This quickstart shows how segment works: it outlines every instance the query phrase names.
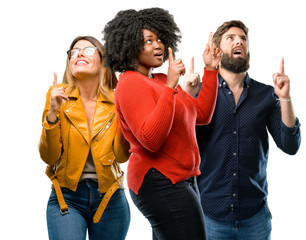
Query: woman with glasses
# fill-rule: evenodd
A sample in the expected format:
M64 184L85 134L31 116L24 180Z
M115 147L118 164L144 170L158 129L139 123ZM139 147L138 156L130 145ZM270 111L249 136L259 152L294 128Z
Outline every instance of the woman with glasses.
M200 174L199 168L200 160L195 134L195 124L206 124L210 122L215 105L217 89L217 73L216 66L220 59L220 50L208 46L203 55L206 67L203 79L203 86L197 100L191 97L178 84L179 77L185 73L185 67L181 59L175 60L173 54L177 49L177 43L180 39L179 29L168 11L158 8L151 8L138 11L132 10L121 11L104 27L105 53L106 63L111 69L122 73L115 94L115 102L119 121L124 135L131 145L129 162L127 174L128 185L133 202L150 222L153 232L153 239L164 240L196 240L205 239L204 220L196 183L195 176ZM169 58L168 75L159 73L153 74L152 69L160 66ZM195 81L200 79L198 75L194 74Z
M130 221L130 209L123 188L123 173L118 164L128 161L129 154L129 144L122 135L115 110L113 93L117 83L116 75L104 66L103 47L98 40L90 36L83 36L73 39L67 57L67 62L62 84L57 84L57 77L54 73L53 86L48 90L42 121L43 127L39 145L40 156L44 162L48 164L46 173L52 181L52 189L47 208L47 220L49 239L78 240L85 240L87 230L90 239L104 239L123 240L126 236Z

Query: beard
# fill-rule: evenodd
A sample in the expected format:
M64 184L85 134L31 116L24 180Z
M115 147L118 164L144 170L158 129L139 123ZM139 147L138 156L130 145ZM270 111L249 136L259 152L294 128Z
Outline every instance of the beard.
M229 54L225 53L224 53L221 59L221 67L229 71L237 74L240 73L246 72L249 68L249 63L250 56L249 52L245 58L232 58Z

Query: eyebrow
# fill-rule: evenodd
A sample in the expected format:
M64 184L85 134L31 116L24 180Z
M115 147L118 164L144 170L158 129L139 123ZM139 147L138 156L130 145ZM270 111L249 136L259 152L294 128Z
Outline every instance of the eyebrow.
M71 49L84 49L90 47L96 48L94 47L96 46L86 46L82 48L78 47L74 47Z
M144 39L147 38L153 37L153 35L148 35L144 36Z
M238 35L236 34L226 34L225 37L232 37ZM243 37L247 39L247 37L244 33L243 35L239 35L240 39L241 38Z

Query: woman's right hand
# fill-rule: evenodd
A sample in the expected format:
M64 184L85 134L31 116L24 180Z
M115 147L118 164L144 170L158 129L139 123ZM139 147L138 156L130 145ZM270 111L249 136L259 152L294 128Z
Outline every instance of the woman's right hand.
M57 120L57 112L61 105L63 99L68 100L68 98L66 94L65 93L65 88L61 87L58 88L57 85L57 74L55 73L54 72L53 88L51 91L50 102L50 106L48 114L48 120L52 122Z
M170 48L168 48L169 54L169 64L167 80L166 84L167 86L172 88L175 89L178 84L179 78L180 76L185 74L185 68L184 64L181 59L179 59L175 60L173 54L172 49Z
M222 50L218 48L216 48L216 44L214 43L213 42L213 34L212 31L209 35L209 39L203 54L203 59L205 66L206 69L209 70L216 70L219 63L221 59L222 55Z

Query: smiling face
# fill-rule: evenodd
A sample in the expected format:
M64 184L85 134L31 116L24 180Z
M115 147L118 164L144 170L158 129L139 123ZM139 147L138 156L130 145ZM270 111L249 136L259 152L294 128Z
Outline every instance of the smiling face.
M223 52L223 56L221 60L221 67L227 70L235 73L239 73L246 72L249 67L249 58L248 39L246 35L243 30L237 27L231 27L228 31L223 34L220 44L220 47Z
M88 56L84 53L83 49L87 47L95 47L92 43L86 40L80 40L73 46L74 50L76 48L81 49L75 57L71 57L69 64L71 71L72 75L77 79L81 79L85 77L98 77L102 66L99 54L97 50L96 50L92 56Z
M155 68L159 67L163 64L164 52L164 45L161 41L157 36L156 34L146 29L143 29L144 47L139 53L138 58L138 64L135 69L137 71L147 76L148 76L149 73L151 68Z

